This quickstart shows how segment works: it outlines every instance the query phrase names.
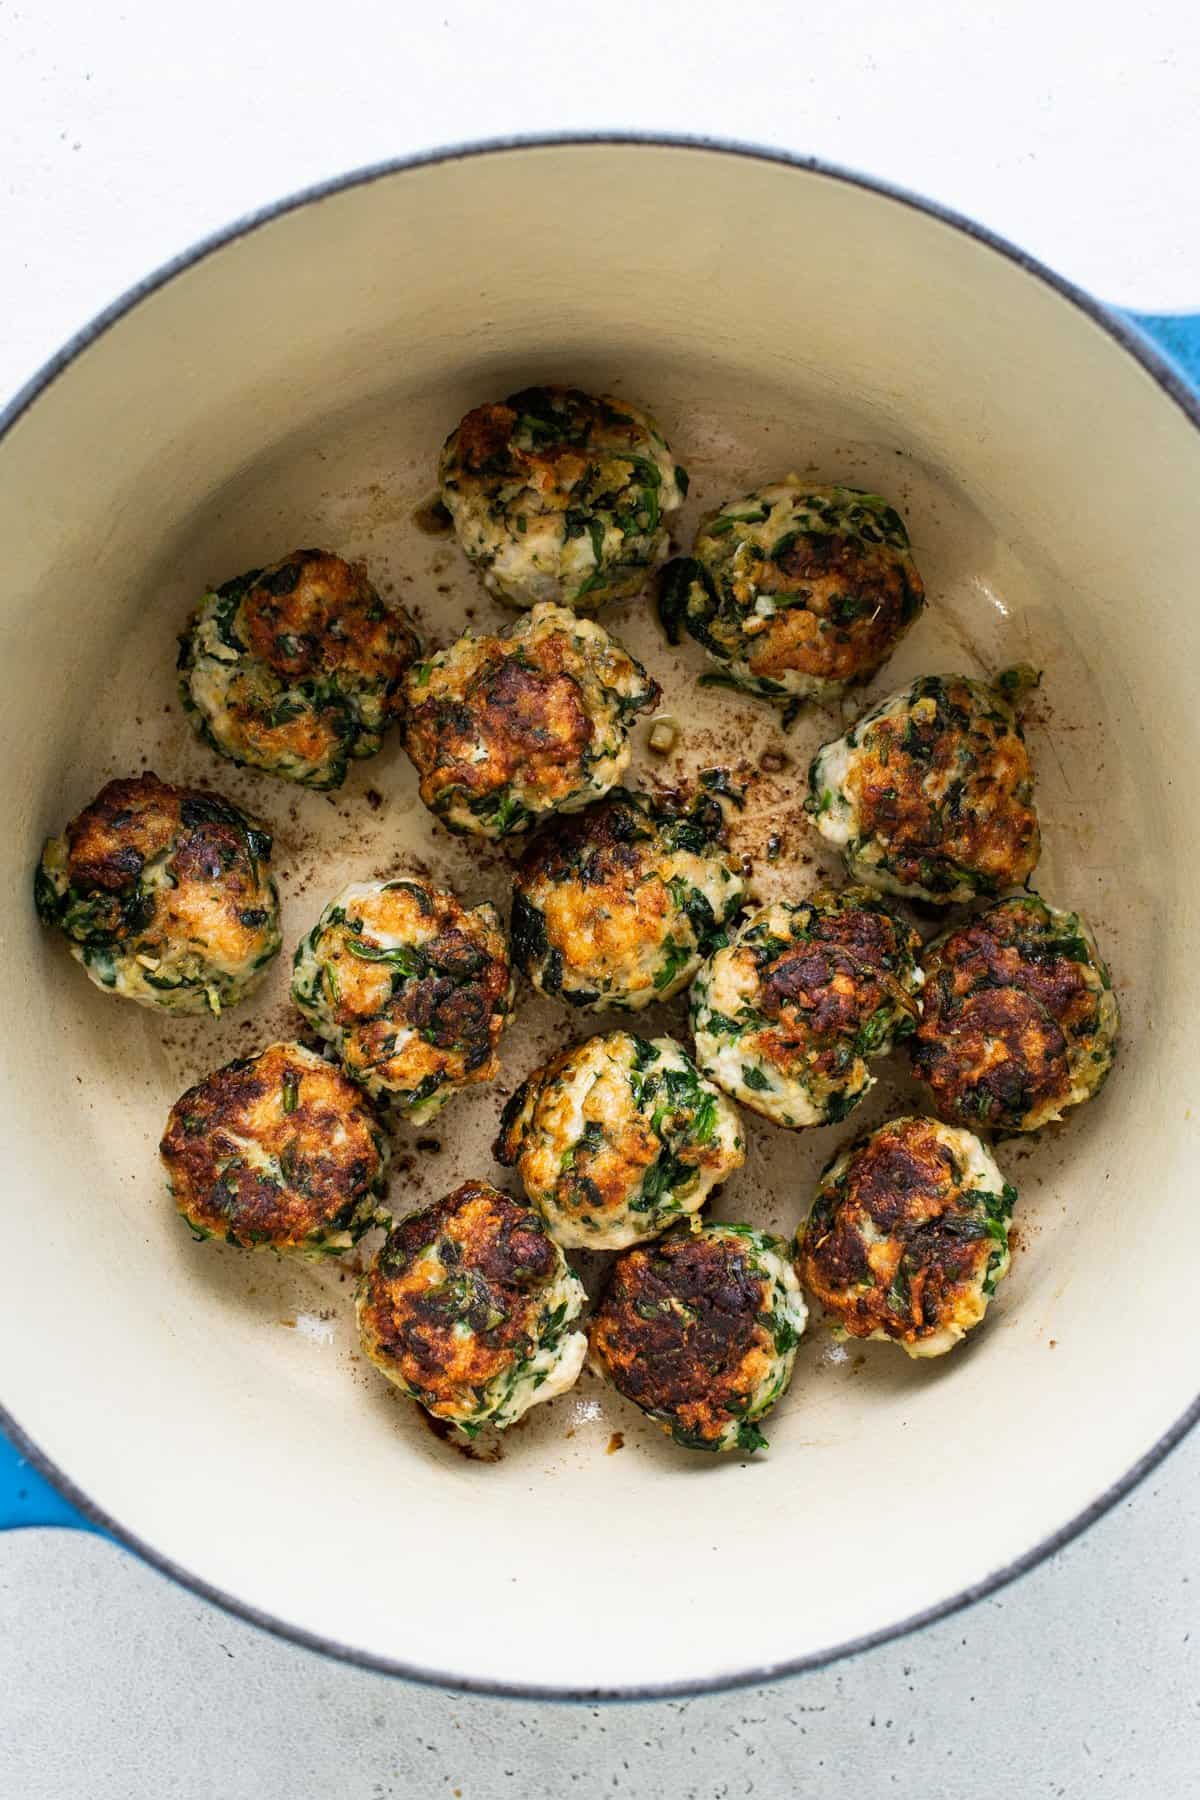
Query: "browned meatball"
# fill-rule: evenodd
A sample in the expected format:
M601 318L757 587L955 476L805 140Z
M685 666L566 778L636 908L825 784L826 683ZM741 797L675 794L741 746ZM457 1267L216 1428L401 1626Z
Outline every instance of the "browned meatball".
M160 1147L176 1206L196 1238L217 1238L243 1248L265 1247L314 1255L338 1254L351 1247L374 1222L385 1187L388 1148L370 1104L357 1086L318 1055L297 1043L281 1042L224 1066L188 1090L173 1106Z
M933 1356L947 1351L983 1318L992 1291L1009 1267L1008 1229L1016 1194L977 1137L927 1118L897 1117L848 1146L824 1170L811 1212L797 1237L797 1267L805 1285L843 1334L896 1341L912 1356Z
M712 1451L757 1449L766 1443L755 1425L786 1389L807 1314L784 1243L745 1225L711 1224L695 1230L679 1226L654 1243L626 1251L617 1258L590 1327L591 1358L599 1371L684 1447Z
M460 545L490 591L516 607L554 600L584 612L639 593L650 571L667 553L669 516L682 504L688 481L652 418L622 400L553 386L530 388L469 412L445 443L439 469L442 499L452 517Z
M778 901L749 915L700 969L689 997L698 1064L731 1095L775 1122L795 1129L840 1121L874 1084L868 1061L890 1051L894 1038L912 1029L921 977L914 958L921 942L914 931L867 888L821 889L799 902Z
M809 486L794 475L722 506L700 523L691 558L681 558L663 573L659 609L672 639L682 623L739 688L793 705L807 699L831 700L875 672L919 613L925 597L923 584L910 553L907 531L898 513L880 496L843 486Z
M332 788L344 781L349 759L370 756L380 749L384 732L403 712L403 674L420 648L416 633L403 606L383 600L369 581L365 567L318 549L296 550L268 568L250 571L204 596L179 643L180 694L199 732L214 749L228 758L318 789Z
M586 1337L572 1329L587 1296L535 1212L485 1183L468 1181L440 1202L396 1224L362 1279L356 1307L364 1353L391 1382L430 1411L472 1434L485 1424L503 1429L536 1403L565 1391L577 1379L586 1351Z
M35 881L35 898L42 921L58 926L68 938L72 953L98 986L146 1005L182 1013L219 1012L254 989L280 945L278 897L270 872L271 834L223 798L202 790L173 787L149 771L139 777L112 781L67 827L63 837L47 840Z
M419 775L422 801L448 826L457 831L496 838L524 830L547 812L575 810L609 791L629 763L628 731L637 714L658 699L658 683L599 625L552 604L540 604L497 636L467 636L409 671L406 747Z
M686 810L622 788L578 814L549 821L521 857L514 878L512 937L515 961L537 988L582 1009L636 1011L657 1000L667 1000L686 986L737 910L745 887L724 845L724 820L719 804L707 795Z
M1008 670L993 687L959 676L926 676L869 712L843 737L823 746L812 761L807 809L821 834L843 849L851 876L881 890L945 905L1024 885L1040 855L1040 833L1033 797L1033 776L1020 722L1007 695L1019 693L1024 672Z
M429 1119L461 1087L493 1079L499 1067L497 1046L511 1007L512 979L500 917L489 902L467 910L452 893L412 877L385 882L349 885L328 904L314 928L296 947L292 988L293 998L313 1028L331 1044L347 1073L417 1123Z
M1033 1131L1091 1097L1111 1068L1120 1015L1109 975L1088 925L1078 914L1054 910L1034 894L1004 899L926 948L923 1014L911 1045L914 1073L930 1087L938 1115L953 1122L1005 1131Z

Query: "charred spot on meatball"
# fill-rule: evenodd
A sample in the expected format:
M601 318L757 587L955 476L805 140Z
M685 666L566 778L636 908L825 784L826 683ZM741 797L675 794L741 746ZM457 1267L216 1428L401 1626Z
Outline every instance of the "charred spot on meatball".
M344 781L349 760L378 753L386 730L403 712L403 674L420 650L417 635L403 606L382 599L367 577L365 566L318 549L296 550L268 568L249 571L205 595L179 641L180 694L198 732L215 751L231 760L316 789L333 789Z
M272 837L262 825L219 796L203 790L170 786L148 771L139 777L112 781L67 827L62 837L47 840L35 878L35 902L41 919L65 933L72 954L98 987L142 1004L179 1013L218 1013L254 990L280 946L279 900L270 869Z
M1054 910L1036 895L1019 895L998 902L927 946L922 1018L910 1046L914 1073L929 1087L937 1114L952 1122L1004 1132L1032 1132L1092 1097L1112 1067L1120 1013L1108 971L1089 926L1077 913Z
M694 1230L682 1225L651 1245L627 1250L617 1258L590 1325L591 1358L598 1371L683 1447L707 1451L753 1451L767 1444L756 1424L780 1398L791 1378L796 1348L808 1316L784 1243L745 1225L713 1224Z
M314 1257L343 1254L376 1222L384 1189L389 1150L376 1116L361 1090L329 1063L297 1042L282 1042L224 1066L186 1091L173 1107L159 1148L177 1210L197 1240L216 1239L241 1248L268 1248Z
M925 676L870 711L843 737L821 747L811 765L806 810L821 834L842 850L852 877L884 891L945 905L991 895L1025 884L1040 855L1040 831L1034 803L1033 773L1015 705L1022 684L1010 670L991 686L960 676Z
M794 475L724 505L701 521L691 557L678 559L663 572L659 593L660 616L672 642L683 626L738 688L778 702L834 699L875 673L919 614L925 590L910 551L907 530L898 512L880 496L844 486L811 487Z
M915 931L868 888L852 887L839 891L824 888L800 902L778 901L747 916L728 941L702 965L689 996L698 1063L728 1094L776 1123L797 1129L840 1121L874 1084L869 1062L888 1053L896 1038L913 1031L922 976L915 959L921 943Z
M724 939L725 928L741 904L745 886L725 847L724 819L719 804L707 794L688 807L619 788L579 814L553 820L539 832L520 859L514 877L512 936L516 964L538 989L583 1010L634 1010L672 997L690 983L703 956Z
M895 1341L912 1357L945 1354L982 1320L991 1296L1010 1264L1009 1227L1016 1195L977 1136L924 1117L902 1117L871 1131L837 1156L824 1171L810 1215L797 1236L797 1265L801 1280L842 1335Z
M587 1297L536 1212L482 1182L466 1182L446 1198L396 1224L364 1275L358 1292L357 1317L364 1352L386 1378L436 1416L447 1419L472 1436L485 1425L504 1429L535 1404L565 1391L578 1377L586 1351L586 1337L573 1328Z
M585 613L640 592L650 572L667 554L669 523L687 491L687 479L655 422L645 412L610 396L596 398L571 387L533 387L469 412L445 443L440 462L440 491L462 548L491 592L517 608L553 601Z
M606 793L619 779L631 759L628 732L639 712L655 704L660 689L643 668L599 624L547 603L535 607L495 637L466 634L453 645L410 669L407 678L408 711L405 744L419 776L421 799L451 830L495 839L523 831L549 812L574 811Z

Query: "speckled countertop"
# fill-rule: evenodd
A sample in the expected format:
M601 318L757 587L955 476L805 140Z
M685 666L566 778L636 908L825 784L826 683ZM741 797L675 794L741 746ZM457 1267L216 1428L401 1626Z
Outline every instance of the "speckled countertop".
M410 7L346 0L334 11L275 0L218 0L186 12L140 0L109 8L62 0L53 8L0 4L0 114L6 123L0 225L6 278L0 392L10 392L92 313L147 270L234 215L338 169L461 138L540 130L618 127L722 134L816 152L912 186L977 216L1108 298L1149 312L1200 310L1200 240L1192 194L1200 140L1200 24L1194 8L1149 0L1130 35L1127 11L1069 0L950 10L936 0L802 14L787 0L719 6L708 0L580 0L568 13L472 0ZM677 1800L855 1794L1029 1800L1044 1794L1189 1800L1200 1791L1200 1437L1192 1437L1093 1530L1011 1589L916 1636L777 1686L704 1699L599 1709L458 1697L340 1666L270 1638L206 1606L99 1538L45 1529L0 1535L0 1795L10 1800L354 1800L641 1795Z

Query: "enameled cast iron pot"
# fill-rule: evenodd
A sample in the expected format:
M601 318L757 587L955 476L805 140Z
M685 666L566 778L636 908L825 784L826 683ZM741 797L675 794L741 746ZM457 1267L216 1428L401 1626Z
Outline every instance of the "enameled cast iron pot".
M1199 1153L1193 1089L1200 1000L1195 561L1200 419L1171 374L1098 307L964 222L837 171L701 143L582 141L490 146L366 172L246 222L149 281L74 343L8 411L1 444L4 1145L0 1396L33 1455L94 1516L198 1591L308 1644L419 1677L500 1691L650 1693L762 1678L911 1627L1025 1568L1112 1502L1190 1423L1199 1361L1188 1261ZM173 697L173 636L204 585L312 542L365 558L443 643L464 621L498 618L450 544L417 529L442 438L468 406L540 379L618 391L651 407L693 476L689 515L792 467L882 490L907 514L931 607L861 703L924 671L984 671L1024 658L1046 671L1030 725L1046 842L1038 888L1092 917L1116 973L1126 1024L1118 1066L1103 1096L1041 1141L996 1152L1021 1194L1015 1267L976 1338L936 1364L910 1363L891 1345L839 1348L815 1320L761 1459L689 1457L591 1379L512 1434L498 1463L462 1459L354 1356L350 1275L192 1243L164 1196L154 1150L168 1106L185 1084L288 1027L285 955L271 987L220 1022L181 1025L102 996L36 922L29 878L42 839L117 772L202 780L259 810L276 829L288 949L340 882L421 862L472 896L504 893L503 866L435 831L398 747L356 769L336 802L232 769L191 738ZM810 715L783 741L766 707L697 683L699 652L668 648L645 601L604 616L659 677L684 732L678 767L769 764L756 805L785 837L782 858L757 867L767 893L810 887L825 865L797 810L808 754L851 713ZM904 1083L889 1071L852 1125L797 1136L763 1126L720 1211L790 1231L832 1146L901 1103ZM492 1167L496 1092L458 1099L438 1122L439 1152L402 1140L394 1193L402 1211ZM505 1091L548 1046L590 1026L528 1002L505 1041Z

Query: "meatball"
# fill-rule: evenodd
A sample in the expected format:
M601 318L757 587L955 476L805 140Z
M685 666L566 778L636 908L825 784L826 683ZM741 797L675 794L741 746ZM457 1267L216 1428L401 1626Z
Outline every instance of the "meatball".
M995 687L960 676L927 676L868 712L844 737L822 746L811 763L807 809L821 835L842 849L851 875L879 890L941 904L955 903L1021 886L1035 868L1041 849L1032 771L1019 719L999 683Z
M173 1106L160 1147L175 1205L197 1240L216 1238L245 1249L264 1247L315 1257L342 1254L375 1223L384 1191L389 1150L371 1105L355 1084L315 1053L295 1042L282 1042L224 1066L188 1090Z
M594 1367L684 1447L706 1451L757 1450L768 1442L754 1424L780 1399L791 1378L797 1345L808 1315L784 1242L745 1225L710 1224L694 1230L683 1224L655 1243L626 1251L617 1258L590 1325L590 1353Z
M198 732L219 755L317 789L337 788L345 779L348 759L371 756L380 749L384 732L402 713L404 672L419 650L418 638L403 607L383 601L368 580L365 567L320 550L297 550L265 569L251 570L205 595L179 641L180 693Z
M702 957L724 938L724 928L740 906L745 884L723 851L724 818L718 803L707 795L687 811L622 788L581 813L546 825L522 856L515 873L512 922L513 960L537 988L582 1009L635 1011L673 996L691 981Z
M482 1182L466 1182L446 1198L395 1225L363 1277L357 1297L357 1317L364 1353L388 1379L435 1416L449 1420L471 1436L487 1424L499 1430L512 1424L533 1405L559 1395L575 1383L586 1357L586 1334L573 1328L587 1295L535 1211Z
M490 902L466 909L451 892L411 878L347 886L327 905L313 929L296 947L292 985L293 1000L316 1032L330 1044L347 1073L414 1123L426 1122L462 1087L493 1079L499 1068L497 1046L511 1008L512 980L501 920Z
M863 1136L834 1158L824 1171L810 1215L797 1236L797 1266L803 1282L842 1335L895 1340L914 1358L944 1354L982 1319L992 1292L1009 1267L1009 1226L1016 1194L976 1136L924 1117L900 1117Z
M796 1128L822 1125L842 1119L874 1084L868 1060L888 1053L895 1038L914 1029L921 975L915 960L921 944L916 933L867 888L850 887L840 891L820 890L801 902L778 901L748 916L729 941L702 966L689 996L698 1063L725 1091L775 1123Z
M58 838L47 839L35 877L35 902L42 921L65 932L71 952L97 986L142 1004L178 1013L219 1013L255 988L281 944L278 894L270 870L272 840L268 830L220 796L201 790L171 786L150 772L109 782Z
M654 705L661 691L643 667L597 624L554 604L538 605L495 637L467 635L408 672L406 747L419 775L421 800L452 830L494 838L525 830L545 813L576 810L606 793L619 779L631 759L627 732L639 712Z
M639 594L651 569L667 554L669 520L681 505L689 484L651 417L623 401L560 387L534 387L469 412L445 443L440 462L441 497L451 515L461 548L475 565L489 591L518 608L552 600L589 613L607 602Z
M699 526L691 558L681 558L663 575L659 609L672 642L681 623L739 688L774 700L831 700L876 672L921 610L925 589L910 553L907 531L898 513L881 496L842 486L809 487L795 474L711 512Z
M620 1031L587 1040L551 1060L527 1079L505 1106L494 1154L501 1164L517 1167L529 1200L539 1209L553 1238L566 1248L617 1249L655 1237L683 1215L699 1212L713 1187L743 1165L745 1150L738 1113L727 1099L701 1075L679 1044L669 1037L648 1040Z
M1112 1065L1120 1015L1108 972L1089 926L1077 913L1056 910L1032 893L1001 900L927 946L922 1017L910 1046L914 1073L929 1086L937 1115L955 1123L1011 1132L1033 1132L1095 1094Z

